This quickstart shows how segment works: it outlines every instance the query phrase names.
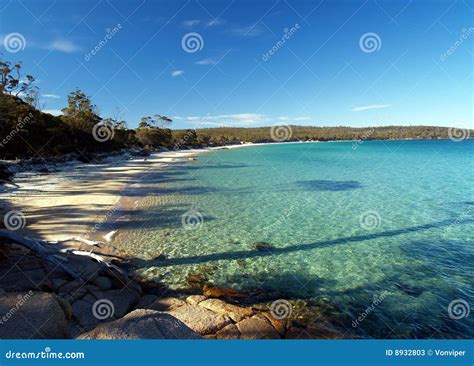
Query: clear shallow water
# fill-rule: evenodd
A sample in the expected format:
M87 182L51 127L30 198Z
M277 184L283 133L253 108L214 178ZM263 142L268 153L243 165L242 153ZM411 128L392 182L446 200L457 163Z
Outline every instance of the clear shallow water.
M361 336L384 337L474 337L474 309L470 316L455 321L448 316L448 306L452 300L462 299L474 307L474 140L456 143L449 141L384 141L364 142L359 145L349 142L291 144L259 146L200 154L197 161L183 163L146 176L139 189L134 190L139 210L121 230L115 244L144 259L141 275L161 281L174 288L187 287L187 273L200 273L216 285L238 288L262 287L281 290L309 300L323 300L336 304L347 319L347 328ZM182 215L191 210L198 211L204 218L194 231L182 223ZM374 303L374 295L383 299L356 328L350 323ZM255 251L253 243L258 241L270 243L275 249L269 252ZM152 261L160 252L168 256L166 261Z

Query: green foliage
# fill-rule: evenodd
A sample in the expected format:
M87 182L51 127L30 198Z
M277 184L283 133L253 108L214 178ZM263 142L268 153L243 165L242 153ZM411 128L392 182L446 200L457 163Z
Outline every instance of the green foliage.
M141 127L136 130L136 137L140 143L144 146L150 145L154 147L163 146L170 146L172 139L172 134L170 129L166 129L154 127Z
M444 127L420 126L391 126L359 128L341 127L285 126L291 131L291 135L287 141L306 141L359 140L411 139L427 139L448 138L448 128ZM191 140L193 145L215 146L233 144L244 142L260 143L265 142L275 142L272 138L271 127L247 128L238 128L223 127L219 128L209 128L196 130L196 138ZM173 136L174 142L183 145L183 136L189 135L189 130L173 130Z

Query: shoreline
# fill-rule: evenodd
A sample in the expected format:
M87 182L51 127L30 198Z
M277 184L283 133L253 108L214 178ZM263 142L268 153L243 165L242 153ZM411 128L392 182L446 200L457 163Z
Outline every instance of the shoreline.
M131 197L124 194L125 189L136 184L139 176L153 170L166 169L166 167L201 154L215 151L272 145L335 142L356 142L361 140L337 140L338 141L296 141L264 143L249 143L184 150L154 152L147 157L132 156L132 149L107 157L97 163L83 163L76 160L46 164L47 173L39 169L28 170L14 169L18 171L13 180L18 187L8 186L0 187L0 199L6 202L6 206L24 215L22 233L28 236L39 236L47 240L59 240L71 237L81 237L93 233L110 234L107 241L113 237L113 233L103 233L93 228L97 223L110 216L110 212L118 210L120 200L125 201L121 208L130 209L134 204ZM410 139L402 140L362 140L363 141L419 141ZM103 236L95 236L90 239L104 240Z

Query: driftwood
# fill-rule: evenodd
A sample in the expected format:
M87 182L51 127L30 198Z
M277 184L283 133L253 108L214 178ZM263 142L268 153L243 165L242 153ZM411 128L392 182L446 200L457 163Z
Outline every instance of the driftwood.
M27 248L42 258L57 266L72 277L84 283L88 280L83 278L75 271L68 267L68 261L67 256L69 252L75 255L86 256L98 262L108 270L113 269L124 275L124 271L117 266L105 261L104 256L111 257L121 258L117 256L109 255L94 251L83 251L70 248L62 248L56 244L60 243L74 241L93 246L105 245L111 247L113 246L101 242L78 238L73 238L56 241L47 241L39 239L34 239L18 235L10 231L4 230L0 230L0 238L4 238L11 242Z

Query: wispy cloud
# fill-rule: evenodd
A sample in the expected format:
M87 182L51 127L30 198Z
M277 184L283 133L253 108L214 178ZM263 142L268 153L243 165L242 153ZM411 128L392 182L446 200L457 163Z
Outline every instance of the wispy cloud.
M198 19L192 19L190 20L186 20L182 22L182 25L186 27L191 27L199 25L202 22Z
M210 58L205 58L207 59L203 59L196 62L197 65L215 65L219 62Z
M59 95L53 94L42 94L43 99L44 98L59 99L60 97Z
M176 77L184 74L184 70L175 70L171 72L171 76L174 77Z
M259 25L255 24L254 25L239 27L232 29L232 34L243 37L255 37L261 35L263 32L263 30Z
M378 109L387 108L391 106L391 104L373 104L375 105L371 105L358 107L353 108L352 111L356 112L361 111L376 109Z
M55 116L57 116L62 115L62 111L57 109L45 109L43 110L42 111L42 112L51 114Z
M269 123L270 119L265 115L261 114L249 113L241 113L239 114L231 114L199 116L191 116L183 118L187 121L194 124L201 125L233 126L240 125L246 125L262 123Z
M206 23L206 26L209 27L217 26L225 24L225 20L217 18L211 20Z
M82 48L71 41L67 40L57 40L50 43L46 46L47 49L67 53L71 53L78 52L82 50Z
M309 117L293 117L285 116L281 116L277 118L279 119L277 120L284 121L306 121L312 119Z

